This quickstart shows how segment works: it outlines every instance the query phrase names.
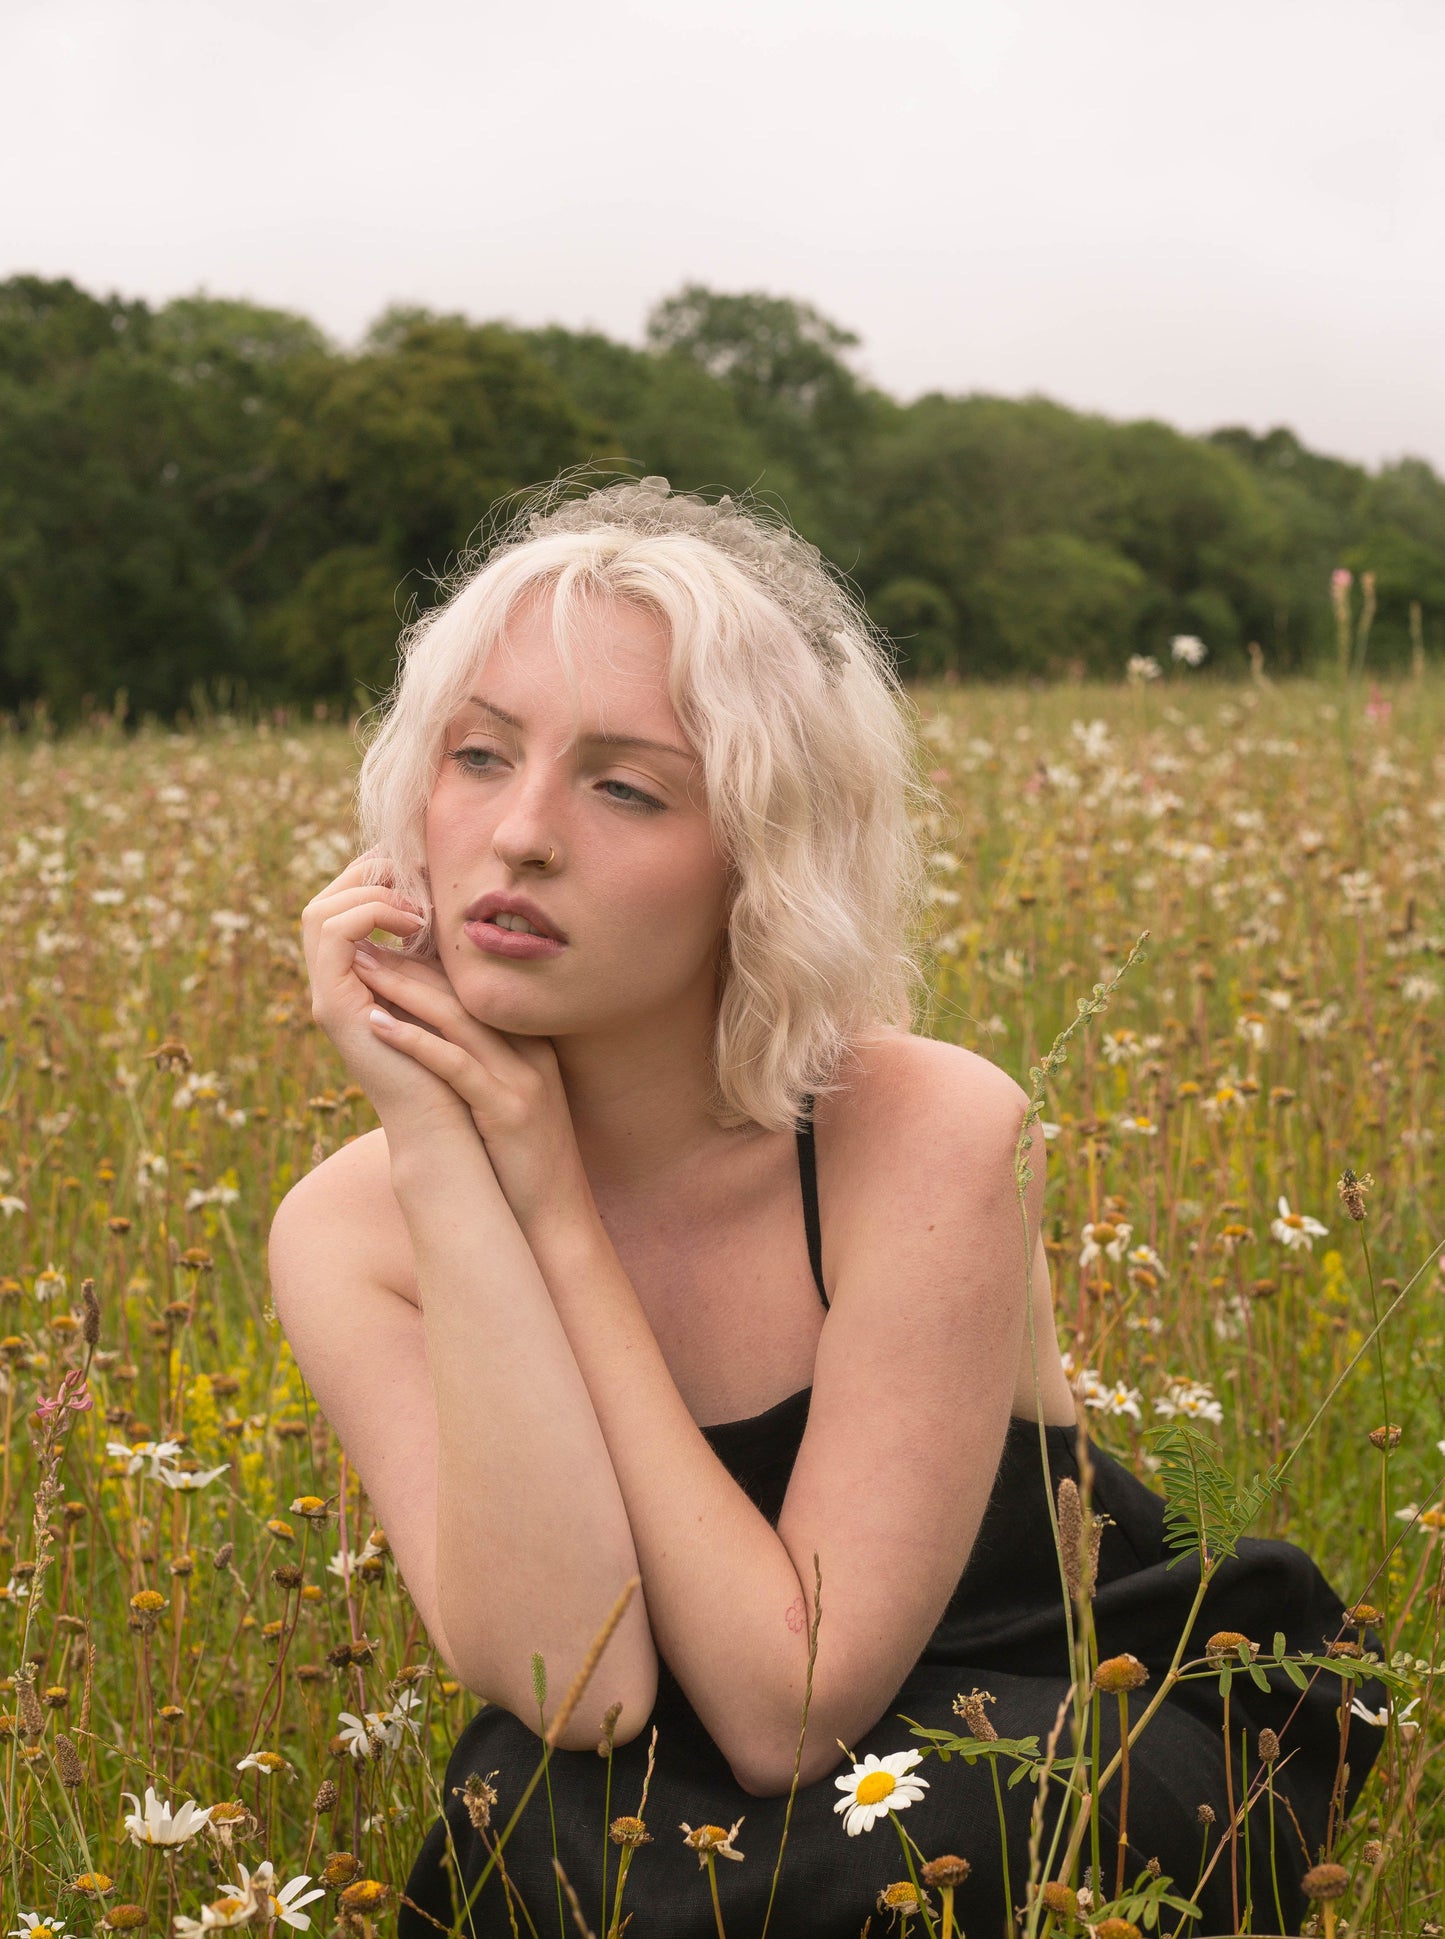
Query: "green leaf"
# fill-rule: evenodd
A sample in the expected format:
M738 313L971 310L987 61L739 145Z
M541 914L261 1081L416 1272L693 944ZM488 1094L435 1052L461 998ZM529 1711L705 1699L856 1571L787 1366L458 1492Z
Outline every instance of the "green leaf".
M1203 1567L1236 1553L1238 1541L1282 1483L1281 1464L1239 1486L1228 1472L1211 1437L1184 1421L1174 1421L1147 1431L1145 1438L1158 1465L1154 1476L1166 1499L1165 1544L1175 1552L1171 1567L1189 1553L1199 1553Z

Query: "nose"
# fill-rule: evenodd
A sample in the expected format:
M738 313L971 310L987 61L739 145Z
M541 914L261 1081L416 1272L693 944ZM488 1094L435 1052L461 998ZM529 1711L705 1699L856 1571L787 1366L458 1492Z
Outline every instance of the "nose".
M500 791L500 808L492 839L493 850L514 874L541 863L545 864L550 853L554 860L563 852L562 825L564 820L565 778L539 757L516 769L505 781Z

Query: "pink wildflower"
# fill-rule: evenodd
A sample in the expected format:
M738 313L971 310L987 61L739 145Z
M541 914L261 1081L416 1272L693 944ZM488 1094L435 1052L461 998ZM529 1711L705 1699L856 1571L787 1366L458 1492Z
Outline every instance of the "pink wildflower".
M89 1391L84 1374L80 1369L70 1369L63 1377L59 1391L54 1398L43 1397L37 1400L35 1410L45 1421L65 1409L75 1412L87 1411L93 1407L93 1397Z

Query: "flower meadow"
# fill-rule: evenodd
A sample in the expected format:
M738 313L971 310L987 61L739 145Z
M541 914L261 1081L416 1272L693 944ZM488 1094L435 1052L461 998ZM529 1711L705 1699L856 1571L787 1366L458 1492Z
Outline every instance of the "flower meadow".
M389 1931L414 1853L440 1807L445 1755L477 1703L434 1654L363 1494L299 1376L268 1297L265 1239L276 1204L298 1177L377 1120L312 1019L298 925L303 904L351 859L355 737L333 722L204 718L126 735L103 716L70 737L0 737L7 942L0 971L0 1813L0 1933L58 1939L101 1931ZM921 767L945 805L924 817L930 855L929 1032L983 1051L1032 1090L1049 1149L1046 1237L1061 1341L1091 1433L1154 1487L1168 1479L1157 1430L1174 1429L1259 1533L1299 1540L1384 1643L1384 1664L1331 1663L1343 1708L1365 1667L1385 1672L1387 1740L1359 1806L1310 1873L1316 1930L1439 1935L1445 1922L1438 1665L1445 1609L1445 1299L1439 1171L1445 1155L1445 677L1428 672L1363 694L1350 680L1229 685L1198 671L1192 644L1163 671L1107 686L920 690ZM997 1830L961 1824L952 1853L912 1850L906 1813L935 1751L898 1722L896 1753L839 1777L838 1836L888 1840L898 1872L858 1927L949 1934L971 1844ZM666 1931L665 1908L648 1907L647 1842L687 1837L722 1933L735 1865L774 1865L777 1853L749 1850L747 1827L651 1824L642 1799L613 1797L615 1862L640 1931ZM1075 1840L1069 1870L1015 1883L1022 1931L1174 1931L1180 1916L1147 1879L1121 1899ZM590 1931L570 1895L518 1911L518 1930ZM1011 1769L977 1692L960 1693L960 1736ZM1270 1638L1213 1638L1209 1673L1242 1673ZM468 1802L497 1841L520 1801L480 1786ZM1130 1657L1092 1668L1093 1701L1127 1702Z

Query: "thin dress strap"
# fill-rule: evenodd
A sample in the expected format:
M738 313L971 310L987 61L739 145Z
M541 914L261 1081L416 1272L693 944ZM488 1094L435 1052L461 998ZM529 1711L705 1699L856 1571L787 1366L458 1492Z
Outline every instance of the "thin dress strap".
M805 1115L796 1125L796 1135L805 1224L810 1258L814 1279L825 1309L830 1305L823 1280L821 1254L821 1231L817 1192L814 1135L812 1119L813 1097L808 1095L803 1101Z

